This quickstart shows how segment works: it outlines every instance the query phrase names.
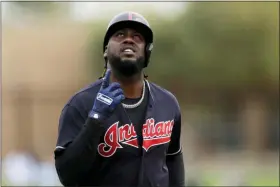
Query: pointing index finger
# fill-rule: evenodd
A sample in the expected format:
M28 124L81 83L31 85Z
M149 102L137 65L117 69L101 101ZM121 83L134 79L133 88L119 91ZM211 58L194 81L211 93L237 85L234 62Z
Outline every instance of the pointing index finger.
M109 69L108 68L103 79L103 82L101 88L103 89L109 86L110 82L110 80L111 70Z

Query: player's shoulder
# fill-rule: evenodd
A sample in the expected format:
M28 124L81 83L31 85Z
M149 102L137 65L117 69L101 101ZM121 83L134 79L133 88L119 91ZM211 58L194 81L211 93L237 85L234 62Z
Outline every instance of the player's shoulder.
M96 95L100 88L102 83L102 79L100 79L82 88L72 95L68 101L66 103L64 107L64 108L67 106L73 106L77 108L80 108L85 106L93 102Z
M158 102L166 102L166 103L174 105L176 108L180 110L180 108L178 100L176 96L169 90L153 82L148 82L148 84L153 95L154 95L154 99Z

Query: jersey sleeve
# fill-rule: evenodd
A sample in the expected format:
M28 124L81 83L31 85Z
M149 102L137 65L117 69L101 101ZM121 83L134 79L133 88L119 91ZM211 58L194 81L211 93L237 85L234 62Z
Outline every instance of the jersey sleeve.
M181 139L181 114L179 105L176 99L176 104L177 108L176 113L174 120L174 124L171 136L171 139L167 153L167 155L177 155L181 153L182 152Z
M71 143L74 139L79 133L81 131L82 127L85 122L85 120L80 113L75 107L70 105L66 105L62 111L60 116L59 123L58 132L58 136L55 151L62 150L60 149L65 149L69 143Z

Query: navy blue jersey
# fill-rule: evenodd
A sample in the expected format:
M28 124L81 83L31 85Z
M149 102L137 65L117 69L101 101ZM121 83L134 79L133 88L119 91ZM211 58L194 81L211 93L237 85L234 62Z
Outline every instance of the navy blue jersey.
M180 108L177 100L173 94L157 85L146 80L146 84L148 88L147 108L144 117L142 127L142 140L140 145L136 129L136 124L132 124L126 111L121 105L114 111L113 115L102 124L103 128L101 135L98 139L97 146L88 149L97 153L88 164L88 170L79 178L79 182L74 185L83 186L158 186L156 187L170 186L170 174L168 166L166 162L168 156L182 155L180 142L181 126L181 117ZM59 122L59 133L55 153L62 152L72 143L84 127L89 113L92 108L95 98L103 80L98 81L76 93L67 103L63 109L61 115ZM95 136L94 131L91 136Z

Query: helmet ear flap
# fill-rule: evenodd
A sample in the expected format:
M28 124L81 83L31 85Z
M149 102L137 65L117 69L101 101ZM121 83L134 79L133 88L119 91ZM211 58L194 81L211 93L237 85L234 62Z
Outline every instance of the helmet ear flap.
M152 52L153 48L153 44L152 43L148 43L150 44L147 44L146 49L146 51Z
M145 67L147 67L149 63L150 56L153 49L153 45L154 44L151 43L147 44L145 52L146 54L145 53L146 59L144 68Z

